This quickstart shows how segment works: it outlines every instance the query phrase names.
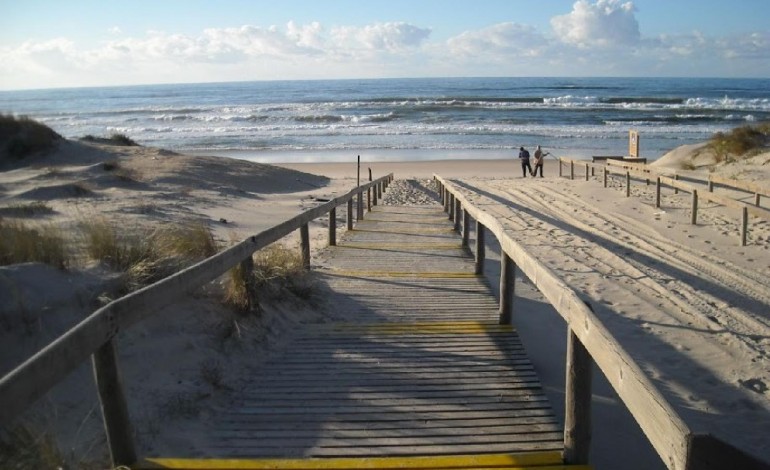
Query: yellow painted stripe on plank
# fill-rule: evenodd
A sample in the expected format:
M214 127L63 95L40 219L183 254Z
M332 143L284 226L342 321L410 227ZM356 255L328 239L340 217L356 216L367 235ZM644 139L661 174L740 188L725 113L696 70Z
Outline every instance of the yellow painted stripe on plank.
M390 323L364 324L346 323L329 325L330 330L341 332L369 333L378 334L432 334L447 333L468 334L477 333L510 332L515 331L511 325L501 325L496 323L482 322L414 322L412 323Z
M433 234L451 233L455 232L453 227L446 227L431 229L427 228L421 229L408 229L388 227L382 230L362 229L354 226L352 232L380 233L384 233L396 235L410 235Z
M372 243L350 242L345 242L336 246L339 248L364 249L430 249L434 250L457 249L462 248L462 244L458 243L451 244L429 243Z
M448 278L452 279L457 278L475 278L481 276L473 273L463 272L408 272L386 271L369 271L341 270L331 269L330 271L337 275L355 277L405 277L428 278Z
M225 469L230 470L250 470L273 469L299 470L400 469L465 469L492 468L523 469L534 468L542 470L569 469L583 469L587 467L569 467L562 464L561 452L537 452L514 454L451 455L443 456L391 457L345 458L277 459L190 459L168 458L147 458L136 469L164 469L215 470Z
M379 218L370 216L360 220L359 222L392 222L403 223L426 224L449 224L453 223L452 220L445 216L443 217L421 218L410 218L407 220L395 218Z

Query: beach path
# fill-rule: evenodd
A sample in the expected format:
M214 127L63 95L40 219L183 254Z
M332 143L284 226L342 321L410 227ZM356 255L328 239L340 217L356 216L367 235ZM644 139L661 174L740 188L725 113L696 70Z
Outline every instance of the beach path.
M212 419L207 449L217 458L250 459L273 468L410 468L437 468L451 464L452 468L562 468L563 433L513 327L498 324L498 304L485 277L474 274L474 260L439 204L423 206L377 206L336 244L314 259L313 268L333 299L334 322L307 325L253 373L252 380L236 403ZM188 468L192 460L150 459L153 463Z

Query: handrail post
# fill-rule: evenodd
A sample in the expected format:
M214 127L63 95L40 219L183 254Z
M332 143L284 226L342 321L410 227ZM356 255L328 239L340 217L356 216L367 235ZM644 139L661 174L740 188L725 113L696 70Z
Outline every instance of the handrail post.
M458 232L460 231L461 217L461 202L459 199L455 198L454 217L454 230Z
M300 227L301 245L302 263L305 270L310 270L310 249L309 232L309 228L307 222Z
M748 207L742 207L741 230L741 246L746 246L747 242L748 226Z
M454 220L455 202L456 198L454 194L450 192L450 196L448 216L449 220Z
M329 218L328 242L329 246L336 246L336 207L330 208Z
M132 433L132 429L119 368L117 355L113 337L96 350L92 356L93 369L99 397L111 460L113 466L133 465L137 459Z
M370 212L372 207L372 193L371 188L369 188L366 190L367 198L367 212Z
M376 206L378 203L377 185L376 185L371 189L372 191L372 206Z
M659 175L656 179L656 186L655 207L660 209L661 205L661 179Z
M364 192L360 191L357 194L357 221L361 221L364 217L363 200L363 193Z
M462 246L467 247L469 243L469 230L470 226L469 217L469 213L467 209L463 209L463 214L462 237Z
M567 346L565 400L564 456L566 464L588 465L591 437L591 406L592 358L570 326L568 333Z
M631 193L631 180L630 173L628 170L626 173L626 197L630 197Z
M500 295L499 318L499 324L504 325L510 325L512 321L513 303L515 288L516 265L507 253L501 249Z
M476 220L475 262L475 269L474 271L476 275L483 274L485 255L485 229L483 224Z
M449 205L451 196L449 191L445 186L444 191L444 195L445 193L444 200L444 211L445 213L449 213Z
M696 189L692 191L691 215L691 224L693 225L697 225L698 198L698 194Z
M353 228L353 198L351 197L347 202L347 212L346 216L347 220L347 230L352 230Z

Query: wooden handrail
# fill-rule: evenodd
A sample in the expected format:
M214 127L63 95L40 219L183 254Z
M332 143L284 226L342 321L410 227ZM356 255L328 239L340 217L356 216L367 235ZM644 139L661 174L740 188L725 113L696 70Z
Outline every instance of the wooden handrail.
M0 423L10 423L35 401L47 392L110 340L119 332L177 300L183 295L217 278L257 251L280 239L357 196L373 187L381 184L386 185L394 178L391 174L360 186L343 195L302 213L284 222L250 237L219 253L157 282L111 302L93 313L0 379Z
M464 212L476 220L477 234L482 235L485 229L496 235L502 251L501 257L511 259L538 289L568 325L568 346L565 418L565 432L565 458L575 455L587 455L587 443L577 448L566 449L573 439L575 420L586 419L578 404L590 402L590 391L586 397L586 388L590 380L581 368L586 362L583 357L587 352L603 373L667 467L673 470L715 470L725 468L728 462L733 468L766 469L768 464L710 435L694 433L679 416L639 366L593 312L590 302L582 297L515 240L495 216L474 205L447 179L434 175L440 194L447 194L459 201Z

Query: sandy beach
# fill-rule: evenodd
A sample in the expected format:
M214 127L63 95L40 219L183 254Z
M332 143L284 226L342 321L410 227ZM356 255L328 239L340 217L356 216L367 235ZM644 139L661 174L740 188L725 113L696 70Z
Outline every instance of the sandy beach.
M546 159L545 178L522 178L519 162L513 158L361 162L361 181L393 172L397 180L383 199L385 204L435 204L435 193L414 190L411 179L430 189L433 173L455 180L477 194L479 204L502 200L514 202L500 212L522 243L573 286L603 305L602 317L693 430L710 432L749 452L767 459L770 449L770 222L752 219L748 246L738 246L738 213L706 204L696 226L689 225L689 195L666 193L662 209L653 207L654 188L635 184L631 198L625 198L618 181L603 189L601 182L559 178L556 160ZM30 165L0 171L0 209L3 219L58 227L77 238L78 226L85 220L103 217L127 230L193 222L205 224L222 247L255 234L356 186L357 163L287 163L268 165L219 157L187 156L149 147L122 147L66 141L54 155L37 157ZM240 317L222 304L220 282L201 291L120 335L119 347L137 439L141 454L195 456L205 453L205 420L236 397L248 366L288 340L295 324L322 321L333 311L333 301L317 296L304 299L283 292L265 304L260 317ZM85 258L65 271L34 263L0 267L0 375L5 373L117 293L120 274ZM105 456L104 437L89 364L85 364L25 414L21 421L50 435L72 462L102 462ZM521 313L514 321L559 417L563 410L564 324L532 285L516 288ZM594 395L595 411L592 458L595 468L664 468L606 382L598 376ZM686 165L693 174L716 174L767 183L770 179L770 154L766 153L732 165ZM687 147L660 159L655 167L681 169L695 154ZM319 219L310 224L314 255L324 248L328 221ZM26 215L12 209L33 203L44 204L47 210ZM498 251L492 243L486 274L496 276ZM298 234L283 243L296 248ZM121 170L106 170L108 162Z

